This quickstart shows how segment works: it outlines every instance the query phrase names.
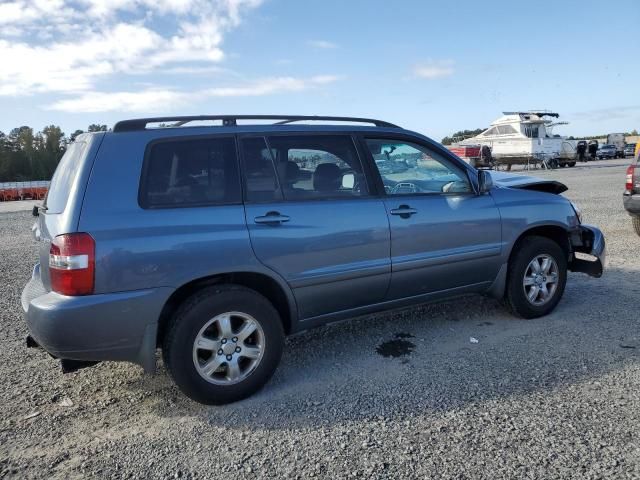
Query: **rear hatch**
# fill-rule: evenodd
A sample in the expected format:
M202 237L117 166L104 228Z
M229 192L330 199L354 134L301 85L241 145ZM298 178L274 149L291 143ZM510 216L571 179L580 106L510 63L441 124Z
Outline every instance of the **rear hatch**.
M64 155L60 161L52 178L48 192L32 230L34 238L38 242L40 265L35 267L32 282L41 282L43 290L47 292L51 290L49 271L49 253L51 240L60 234L76 232L86 185L98 149L105 133L96 133L79 135L75 142L69 145ZM37 288L33 291L42 290Z

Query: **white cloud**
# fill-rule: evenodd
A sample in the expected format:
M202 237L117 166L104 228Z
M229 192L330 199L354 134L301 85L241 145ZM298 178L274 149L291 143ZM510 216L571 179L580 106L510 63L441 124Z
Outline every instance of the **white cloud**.
M43 109L77 113L120 111L125 112L164 112L212 98L260 96L304 91L337 81L339 77L330 74L303 78L284 75L252 81L220 65L225 56L222 44L228 32L239 25L247 10L257 7L261 0L0 0L0 88L0 96L48 95ZM172 84L179 75L191 79L198 75L203 82L209 76L223 76L231 83L226 85L194 87L194 83L174 87L162 84L171 78ZM331 42L317 41L316 48L336 48Z
M225 34L240 23L243 12L260 4L261 0L102 0L14 0L0 4L0 95L26 95L45 92L69 93L94 90L97 82L124 74L147 73L172 64L193 68L210 67L224 58L222 44ZM163 30L153 27L162 23Z
M47 106L45 109L76 113L108 112L117 111L140 112L153 112L166 111L188 102L190 95L182 92L168 89L147 88L149 89L133 92L100 92L94 91L84 93L77 97L57 101Z
M451 60L445 60L443 61L431 61L414 66L413 71L414 76L426 79L434 79L451 76L454 72L454 62Z
M632 118L640 113L640 105L620 105L611 107L594 109L575 113L574 116L582 118L582 119L596 122L614 119L621 119Z
M109 112L109 111L146 113L159 112L166 112L174 108L191 103L199 102L214 97L241 97L260 96L303 91L338 81L340 77L332 75L324 75L307 78L285 77L268 78L238 86L210 88L189 93L170 89L154 88L148 88L135 92L111 92L107 93L94 91L86 92L77 97L57 101L45 107L50 110L78 113Z
M314 40L308 42L309 45L315 48L322 49L334 49L338 48L338 45L332 42L324 40Z

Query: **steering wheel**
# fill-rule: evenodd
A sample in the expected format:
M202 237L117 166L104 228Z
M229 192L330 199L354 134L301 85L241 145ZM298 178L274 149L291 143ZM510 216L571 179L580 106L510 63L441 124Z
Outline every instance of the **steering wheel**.
M393 187L391 191L392 194L405 193L416 193L420 191L419 187L413 183L409 182L400 182Z

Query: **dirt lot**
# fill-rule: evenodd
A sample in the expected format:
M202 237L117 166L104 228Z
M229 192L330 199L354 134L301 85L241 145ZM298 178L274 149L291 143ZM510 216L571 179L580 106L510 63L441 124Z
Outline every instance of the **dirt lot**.
M640 332L638 326L640 302L640 238L635 235L621 202L625 165L622 161L603 161L573 168L535 174L557 178L571 187L567 195L582 207L585 221L601 226L608 240L609 268L602 280L571 273L564 298L552 316L528 321L514 319L494 300L475 297L369 317L319 329L289 339L281 367L266 388L253 398L225 407L203 407L183 398L162 371L154 377L144 376L139 367L123 364L106 364L63 376L56 362L41 352L24 348L25 328L18 303L36 256L30 236L31 212L0 213L1 250L0 343L0 478L216 478L397 477L494 478L640 478ZM380 355L405 352L399 357Z

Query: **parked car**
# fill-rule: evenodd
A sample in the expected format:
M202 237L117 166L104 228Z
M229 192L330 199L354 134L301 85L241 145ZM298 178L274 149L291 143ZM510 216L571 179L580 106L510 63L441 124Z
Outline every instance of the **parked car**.
M616 158L624 158L625 138L623 133L611 133L607 135L607 144L615 146L616 152Z
M615 145L605 144L600 146L597 152L597 155L599 159L608 159L617 158L617 151Z
M627 168L626 175L625 189L623 195L623 204L625 209L631 217L633 226L636 233L640 236L640 158L636 158L632 164Z
M21 296L29 331L28 345L41 347L60 360L65 372L103 361L127 361L141 365L148 373L156 369L156 349L161 349L166 369L188 397L206 404L221 404L245 398L263 386L275 371L281 357L285 336L327 323L377 311L475 293L502 299L516 316L533 319L550 313L563 296L568 270L601 276L606 243L599 229L582 223L579 210L561 194L567 187L555 181L474 169L431 139L383 121L341 117L272 116L274 123L265 125L266 116L206 116L126 120L115 124L113 131L79 135L56 169L45 203L33 212L37 217L33 230L41 258ZM201 126L205 120L222 120L221 126ZM590 260L575 257L574 252L588 252Z
M636 147L636 143L628 143L630 144L626 144L624 150L624 156L627 157L633 157L635 152Z

